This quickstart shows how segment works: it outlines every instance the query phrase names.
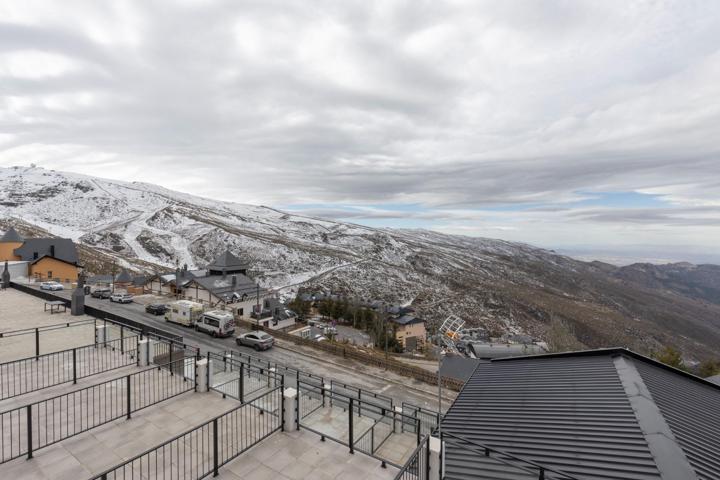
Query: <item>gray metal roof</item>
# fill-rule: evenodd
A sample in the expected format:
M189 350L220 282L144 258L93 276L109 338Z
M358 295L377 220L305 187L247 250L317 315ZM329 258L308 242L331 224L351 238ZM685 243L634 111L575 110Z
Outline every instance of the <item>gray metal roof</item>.
M471 342L468 342L468 348L472 350L473 354L478 358L485 359L489 359L516 356L525 356L535 354L541 354L546 352L541 346L534 344L520 344L477 342Z
M468 358L457 355L452 355L444 358L441 364L440 371L442 376L454 378L463 381L467 381L472 375L479 363L484 362L484 360Z
M403 315L402 317L396 318L391 317L389 320L400 325L405 325L417 323L422 323L425 321L421 319L412 315Z
M118 283L132 283L133 279L132 275L125 269L123 269L120 274L116 275L115 282Z
M217 297L221 298L225 295L231 295L237 292L241 297L244 293L249 297L255 296L257 292L257 287L253 280L242 274L235 274L223 276L214 275L203 277L197 277L192 280L194 281ZM261 294L265 292L264 289L261 289ZM233 286L233 277L236 283ZM191 286L186 288L193 288Z
M20 243L24 242L24 238L11 226L9 228L0 239L0 243Z
M706 380L716 384L719 385L720 385L720 374L716 375L706 378Z
M720 479L720 427L718 416L720 409L720 388L691 375L676 370L624 349L609 349L596 351L502 359L480 364L444 418L442 430L475 442L499 449L569 474L578 479ZM447 479L523 478L527 476L488 466L482 455L452 443L447 443Z
M78 256L76 247L71 239L59 238L29 238L19 247L14 250L15 254L21 257L22 260L31 262L46 256L51 256L51 247L54 247L54 258L73 264L78 264ZM35 253L37 253L37 259L35 259Z

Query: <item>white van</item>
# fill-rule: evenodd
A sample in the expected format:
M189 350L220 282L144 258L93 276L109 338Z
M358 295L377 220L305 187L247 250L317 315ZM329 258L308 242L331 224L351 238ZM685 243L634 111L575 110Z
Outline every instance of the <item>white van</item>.
M195 325L196 330L205 332L215 337L225 337L233 335L235 331L235 323L234 316L230 312L219 310L215 310L213 311L205 312Z
M175 323L188 327L194 326L201 318L203 312L203 308L201 304L187 300L180 300L170 304L166 313L165 314L165 321Z

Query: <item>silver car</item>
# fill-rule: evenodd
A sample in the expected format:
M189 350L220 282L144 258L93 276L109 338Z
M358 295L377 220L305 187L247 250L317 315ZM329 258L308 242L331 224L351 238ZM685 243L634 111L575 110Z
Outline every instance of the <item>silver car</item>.
M236 342L238 346L247 346L252 347L256 350L266 350L272 347L274 343L274 338L265 332L261 331L255 331L246 333L236 336Z

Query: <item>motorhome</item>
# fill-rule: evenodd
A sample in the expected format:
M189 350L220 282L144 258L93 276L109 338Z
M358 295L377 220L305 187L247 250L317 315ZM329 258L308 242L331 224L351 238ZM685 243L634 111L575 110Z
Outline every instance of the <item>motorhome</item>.
M205 332L215 337L225 337L233 335L235 331L235 323L234 316L229 311L215 310L213 311L205 312L195 325L196 330Z
M203 311L202 304L187 300L180 300L170 304L168 309L165 314L165 321L175 323L188 327L193 327L201 318Z

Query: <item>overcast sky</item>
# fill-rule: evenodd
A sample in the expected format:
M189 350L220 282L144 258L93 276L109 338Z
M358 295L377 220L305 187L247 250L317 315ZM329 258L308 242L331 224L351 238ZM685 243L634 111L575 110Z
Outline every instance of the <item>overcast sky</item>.
M22 1L0 1L0 166L31 164L124 180L139 180L214 198L267 205L371 225L428 228L444 232L503 238L559 248L651 249L661 254L669 251L717 252L720 230L720 1L466 1L224 1Z

